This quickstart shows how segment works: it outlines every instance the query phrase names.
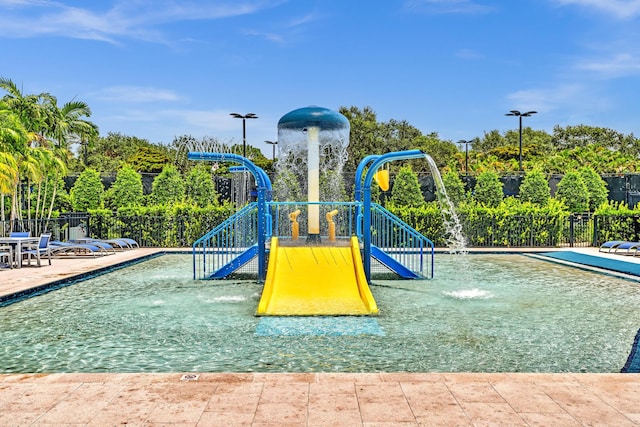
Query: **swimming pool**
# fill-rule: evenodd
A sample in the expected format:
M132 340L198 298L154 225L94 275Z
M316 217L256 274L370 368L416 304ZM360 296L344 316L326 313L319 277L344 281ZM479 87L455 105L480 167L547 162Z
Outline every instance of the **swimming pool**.
M422 281L373 280L372 290L380 309L380 317L290 318L254 317L262 286L252 281L193 281L190 255L165 255L39 296L0 308L0 373L37 372L459 372L619 372L624 365L640 323L640 287L638 283L516 255L473 255L466 256L436 255L435 279Z

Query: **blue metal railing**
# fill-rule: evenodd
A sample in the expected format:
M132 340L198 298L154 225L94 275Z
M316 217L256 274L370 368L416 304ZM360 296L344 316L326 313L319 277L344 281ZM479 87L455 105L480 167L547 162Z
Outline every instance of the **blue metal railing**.
M271 202L272 187L269 178L263 170L244 157L231 154L191 152L187 156L191 160L226 161L243 165L233 170L249 170L256 180L258 203L251 203L198 240L193 244L193 258L194 278L223 278L243 267L257 256L258 280L264 280L266 275L268 240L272 235L279 237L287 236L291 239L291 214L296 211L296 226L303 232L308 229L308 208L312 205L319 205L320 239L327 237L329 216L337 238L350 238L355 233L361 243L366 280L371 280L371 258L375 258L383 265L405 278L420 278L433 277L433 242L419 233L401 220L380 206L371 203L371 184L374 174L380 166L389 161L424 157L423 153L417 150L410 150L366 157L358 168L356 179L356 202ZM362 182L362 175L368 163L372 163ZM424 260L430 254L430 262Z
M300 209L300 214L297 216L301 237L306 236L306 231L308 228L308 221L309 217L307 213L310 205L319 205L320 217L320 231L321 241L326 241L329 234L326 214L335 210L339 211L333 216L337 239L347 239L356 234L356 211L359 204L354 202L268 202L273 220L273 231L272 235L284 239L291 239L291 221L288 216L295 211Z
M434 243L411 227L399 218L377 204L371 204L371 245L380 250L401 265L405 267L418 278L433 278L434 254ZM378 253L374 250L371 255L375 258ZM384 263L384 259L381 258L377 260Z
M193 263L194 279L211 278L214 273L225 266L251 247L258 244L258 208L256 202L247 205L206 234L193 243Z

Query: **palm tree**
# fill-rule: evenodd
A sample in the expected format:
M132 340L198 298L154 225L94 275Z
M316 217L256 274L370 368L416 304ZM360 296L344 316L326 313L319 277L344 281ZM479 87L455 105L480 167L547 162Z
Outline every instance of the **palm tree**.
M6 102L0 100L0 220L5 222L5 196L12 194L14 189L19 184L19 168L16 156L18 156L25 152L29 134L22 124L19 119L8 106Z
M70 144L77 143L81 145L86 145L95 141L99 133L98 126L83 117L91 117L91 110L85 102L74 100L66 103L59 109L56 98L52 96L46 98L46 127L43 133L44 136L52 140L55 146L61 148L68 149ZM85 157L86 155L86 146L85 148Z

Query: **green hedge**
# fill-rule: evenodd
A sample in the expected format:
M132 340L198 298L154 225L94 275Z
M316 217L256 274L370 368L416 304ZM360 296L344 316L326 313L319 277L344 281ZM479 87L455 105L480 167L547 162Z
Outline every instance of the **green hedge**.
M100 210L90 211L89 227L92 237L104 239L118 237L127 237L132 238L139 242L141 246L154 247L190 247L193 242L232 215L236 211L232 205L225 205L202 208L185 205L178 205L170 207L158 206L127 208L121 208L116 213L106 210Z
M475 204L464 204L457 209L457 217L461 224L467 245L476 247L489 246L514 247L533 246L556 246L568 240L565 232L570 214L562 204L554 201L542 207L508 198L504 200L496 207L492 208ZM393 207L389 210L402 219L418 231L432 240L437 247L446 246L447 238L447 230L443 216L437 204L431 203L415 208L403 207ZM450 223L455 218L446 218Z

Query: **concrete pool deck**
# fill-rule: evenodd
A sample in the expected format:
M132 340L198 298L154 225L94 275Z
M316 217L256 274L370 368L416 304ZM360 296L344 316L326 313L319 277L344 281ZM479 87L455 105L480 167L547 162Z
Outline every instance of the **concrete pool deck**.
M414 426L495 426L577 426L590 425L613 426L640 426L640 374L454 373L373 373L351 374L329 373L166 373L161 374L127 373L89 374L76 373L52 374L0 374L0 426L102 426L123 425L146 426ZM158 252L159 249L142 248L94 258L54 259L52 265L0 271L0 297ZM576 252L640 263L640 258L598 252L598 248L572 248ZM512 252L524 252L520 247Z

